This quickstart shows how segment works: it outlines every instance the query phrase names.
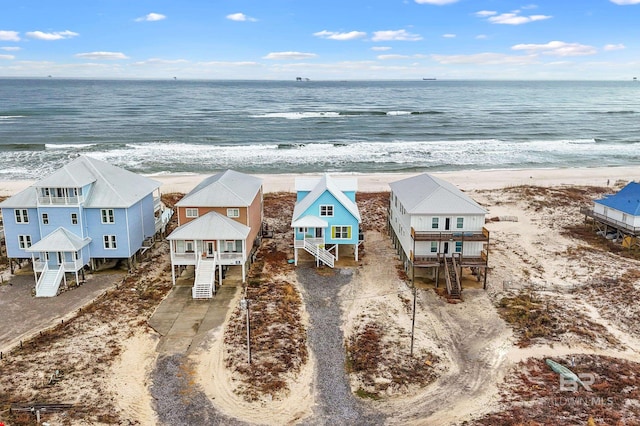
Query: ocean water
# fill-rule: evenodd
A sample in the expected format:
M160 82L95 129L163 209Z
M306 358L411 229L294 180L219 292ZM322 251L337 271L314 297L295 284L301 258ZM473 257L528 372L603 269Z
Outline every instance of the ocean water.
M48 79L0 79L0 180L33 179L55 170L77 154L86 154L139 173L209 173L228 168L250 173L313 172L384 172L640 165L640 82L628 81L275 81L157 81Z

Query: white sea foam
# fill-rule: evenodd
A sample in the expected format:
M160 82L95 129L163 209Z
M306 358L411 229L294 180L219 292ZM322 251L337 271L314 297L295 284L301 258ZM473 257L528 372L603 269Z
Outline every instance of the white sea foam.
M292 112L270 113L255 115L250 116L253 118L274 118L295 119L318 118L337 118L342 116L337 112L328 112Z
M46 144L45 145L45 149L54 149L58 150L65 149L67 150L72 149L80 149L92 147L96 146L98 144L54 144L48 143Z

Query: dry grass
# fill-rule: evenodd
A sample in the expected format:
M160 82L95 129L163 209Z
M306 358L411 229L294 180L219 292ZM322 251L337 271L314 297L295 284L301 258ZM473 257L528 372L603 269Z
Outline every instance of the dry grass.
M598 340L602 340L604 345L617 346L621 343L608 332L605 327L590 320L583 314L576 309L570 308L559 300L546 297L538 297L525 291L515 296L502 298L498 304L498 312L503 319L512 326L518 339L518 346L527 347L537 342L550 341L558 342L569 335L575 336L577 339L586 343L593 344Z
M256 401L268 395L272 398L277 398L288 391L287 380L291 375L296 375L307 360L306 331L301 319L301 308L302 302L299 293L293 284L282 280L254 280L247 288L246 298L249 302L251 362L249 365L246 338L246 312L236 307L225 330L224 340L226 352L225 359L226 367L238 374L235 391L249 401Z
M474 422L474 424L495 426L508 425L545 425L568 426L593 424L600 425L640 425L640 363L602 356L576 354L562 358L553 358L553 360L567 366L576 374L595 374L595 380L590 391L581 387L575 392L561 389L558 375L549 368L543 359L529 359L518 364L501 386L501 394L504 411L487 415ZM575 361L575 367L571 367L572 356Z

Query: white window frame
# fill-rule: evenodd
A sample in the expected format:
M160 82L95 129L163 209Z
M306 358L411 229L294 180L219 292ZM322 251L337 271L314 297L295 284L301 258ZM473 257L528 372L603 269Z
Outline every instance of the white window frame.
M78 214L76 213L72 213L70 214L71 218L71 224L73 225L77 225L78 223Z
M240 216L240 209L238 208L227 208L227 217L232 218L239 218Z
M19 247L19 248L23 250L27 248L31 247L32 243L31 236L29 235L18 235Z
M352 227L349 225L337 225L335 226L334 227L335 231L335 235L334 239L337 240L344 240L349 239L348 234L349 236L349 229ZM341 235L344 233L344 236Z
M307 231L308 233L308 228L304 227L299 227L298 230L299 233L302 234L306 235Z
M333 217L334 215L334 205L320 205L319 208L319 216L322 217Z
M463 242L461 241L456 241L455 244L455 252L457 253L461 253L463 249Z
M116 250L117 248L117 244L116 235L103 235L103 245L105 250Z
M432 220L431 229L439 229L439 217L433 217Z
M185 243L185 253L194 253L195 251L195 242L192 240L187 240L183 243Z
M15 209L15 215L14 213L15 220L17 224L27 224L29 223L29 219L28 210L26 209Z
M438 242L436 241L432 241L431 243L430 252L433 253L437 253L438 251Z
M49 224L49 220L48 213L42 213L41 216L42 220L42 224L44 225L48 225Z
M185 217L188 218L195 218L199 217L199 213L198 208L186 208L185 211Z
M101 223L104 224L114 224L115 222L115 213L114 209L101 209Z
M464 227L464 217L460 217L456 218L456 229L463 229Z

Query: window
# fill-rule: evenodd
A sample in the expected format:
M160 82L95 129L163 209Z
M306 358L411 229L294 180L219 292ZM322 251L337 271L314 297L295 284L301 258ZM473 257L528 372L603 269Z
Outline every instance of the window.
M298 232L302 234L306 234L307 232L307 228L303 227L299 227L301 228L298 228Z
M44 225L48 225L49 223L48 213L42 213L42 224Z
M105 235L103 236L104 242L104 248L107 249L115 249L117 248L116 241L116 236L114 235Z
M72 225L77 225L78 223L78 217L77 213L71 213L71 221Z
M457 253L461 253L462 251L462 241L457 241L455 244L455 252Z
M333 226L332 229L332 238L335 239L350 239L351 237L351 226Z
M240 215L239 209L237 208L228 208L227 211L227 217L232 218L238 218Z
M438 217L434 217L433 219L432 217L432 229L438 229L439 227L439 219Z
M320 205L320 216L323 217L332 217L334 213L334 206L332 205Z
M464 225L464 218L462 217L458 217L456 223L456 228L459 229L463 229Z
M28 213L28 209L16 209L15 212L15 217L16 223L29 223Z
M438 242L434 241L431 242L431 247L430 249L431 253L437 253L438 249Z
M31 239L30 235L20 235L18 236L19 242L19 248L21 249L25 249L31 247L32 243L31 244Z
M108 223L115 223L114 209L101 209L101 220L103 224Z
M185 252L188 253L193 253L194 251L194 245L193 241L185 241Z
M197 208L187 208L185 212L186 217L189 218L195 218L199 216L199 213Z

